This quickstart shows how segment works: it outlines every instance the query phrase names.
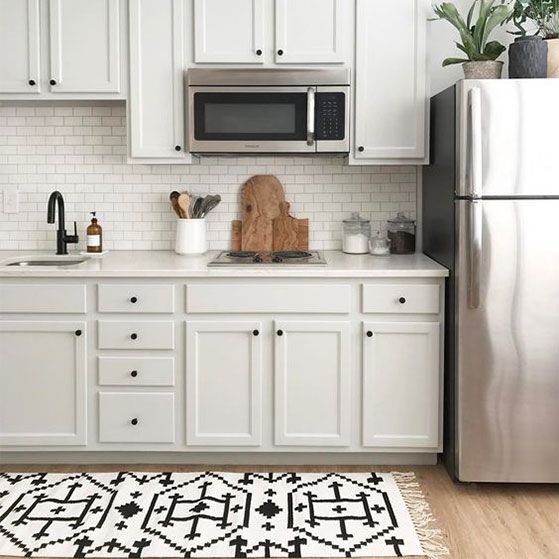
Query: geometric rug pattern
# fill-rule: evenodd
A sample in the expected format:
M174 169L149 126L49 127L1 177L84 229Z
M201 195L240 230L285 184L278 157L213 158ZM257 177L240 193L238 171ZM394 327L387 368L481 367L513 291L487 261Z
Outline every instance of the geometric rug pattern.
M419 538L394 477L388 473L234 473L229 472L153 473L120 472L116 473L0 473L0 555L38 557L240 557L391 557L423 554Z

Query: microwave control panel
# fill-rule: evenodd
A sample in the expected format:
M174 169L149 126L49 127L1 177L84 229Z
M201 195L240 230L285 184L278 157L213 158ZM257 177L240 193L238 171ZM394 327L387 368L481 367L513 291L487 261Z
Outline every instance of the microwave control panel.
M316 140L343 140L345 135L345 94L340 92L322 92L315 95L315 110Z

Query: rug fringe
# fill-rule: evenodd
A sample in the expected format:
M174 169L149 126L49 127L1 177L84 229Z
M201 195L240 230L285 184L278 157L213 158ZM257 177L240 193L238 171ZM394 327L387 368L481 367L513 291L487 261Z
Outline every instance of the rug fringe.
M441 529L436 526L436 521L431 511L428 503L413 472L391 472L406 505L413 523L425 556L429 559L437 559L449 556L449 551L444 542L443 533Z

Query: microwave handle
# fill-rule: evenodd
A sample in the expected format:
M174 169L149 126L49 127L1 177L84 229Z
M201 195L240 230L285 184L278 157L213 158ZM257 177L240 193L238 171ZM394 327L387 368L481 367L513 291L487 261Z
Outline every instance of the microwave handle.
M311 146L314 144L315 134L315 88L309 87L307 90L307 145Z

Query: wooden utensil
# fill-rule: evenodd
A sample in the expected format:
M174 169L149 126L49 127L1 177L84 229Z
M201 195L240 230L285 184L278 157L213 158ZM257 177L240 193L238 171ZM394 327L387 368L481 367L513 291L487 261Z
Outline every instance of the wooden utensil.
M179 196L177 200L178 205L183 213L185 218L191 218L190 209L190 196L186 193L182 192Z
M173 209L179 218L183 218L185 217L178 203L179 196L180 196L179 192L175 191L174 191L170 193L170 199L171 205Z
M280 204L285 202L285 197L283 187L279 180L274 175L256 175L247 180L242 187L241 192L242 220L242 229L241 250L246 251L271 251L273 246L273 220L280 215Z

